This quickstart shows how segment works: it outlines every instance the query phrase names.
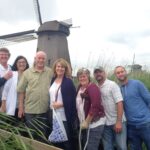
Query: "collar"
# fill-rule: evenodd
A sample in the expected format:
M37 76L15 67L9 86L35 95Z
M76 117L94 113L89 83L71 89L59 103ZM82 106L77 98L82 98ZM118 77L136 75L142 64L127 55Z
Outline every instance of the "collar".
M102 87L106 85L108 81L108 79L106 78L102 85L100 85L98 84L99 87Z
M0 70L4 71L8 70L12 70L11 69L10 65L8 65L7 69L5 68L0 64Z
M32 72L36 72L41 73L39 72L41 71L36 70L35 67L32 67L31 70ZM41 72L44 72L46 71L46 67L44 67L44 68Z

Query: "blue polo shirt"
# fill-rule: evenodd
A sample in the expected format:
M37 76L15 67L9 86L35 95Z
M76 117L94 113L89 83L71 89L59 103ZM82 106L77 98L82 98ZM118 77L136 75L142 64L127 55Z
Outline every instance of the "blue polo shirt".
M124 101L124 107L125 113L127 120L128 124L133 125L139 125L150 122L150 93L146 87L145 87L143 83L138 80L128 80L128 83L126 85L122 85L121 88L122 93Z

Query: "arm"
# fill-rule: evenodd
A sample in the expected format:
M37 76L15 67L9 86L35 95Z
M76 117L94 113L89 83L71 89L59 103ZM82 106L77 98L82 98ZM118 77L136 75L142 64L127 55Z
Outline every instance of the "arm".
M29 76L24 73L26 72L23 72L23 74L19 82L18 83L17 89L18 95L18 117L21 118L24 116L24 105L25 93L28 83L28 79L27 81L26 76Z
M96 84L94 84L92 83L88 88L88 90L87 88L88 93L91 103L90 110L89 108L88 116L91 116L93 119L93 117L98 115L97 114L101 113L105 113L104 112L103 108L101 104L102 103L100 90L99 89Z
M123 108L123 102L121 101L116 104L117 106L117 116L116 125L115 123L114 130L115 128L116 133L120 133L122 130L122 122Z
M101 103L101 95L98 87L94 84L93 84L89 86L87 90L88 92L89 97L91 102L91 106L89 110L88 114L85 120L81 125L82 130L83 129L88 128L88 127L92 120L95 115L97 115L98 112L99 114ZM100 110L103 111L103 109Z
M0 107L0 112L4 112L5 114L6 110L6 100L2 100L1 109Z
M0 87L4 85L7 80L3 77L0 77Z
M56 102L52 102L51 107L55 109L59 109L59 108L63 107L63 103L62 103L58 101L54 101Z
M18 109L18 117L21 118L24 116L24 104L25 92L22 92L18 93L18 102L19 102L18 107L19 111Z
M13 74L12 75L12 71L8 71L3 77L0 77L0 87L4 85L7 80L11 78Z
M124 109L123 108L123 98L119 87L115 82L112 86L112 92L113 98L116 104L117 114L117 118L116 122L114 126L114 129L116 133L120 133L122 130L122 118Z
M11 78L10 80L8 80L4 86L4 88L2 92L2 99L1 112L6 112L6 102L9 91L12 83L12 82Z
M150 109L150 93L143 83L139 81L138 84L138 88L139 92L142 97L144 101Z

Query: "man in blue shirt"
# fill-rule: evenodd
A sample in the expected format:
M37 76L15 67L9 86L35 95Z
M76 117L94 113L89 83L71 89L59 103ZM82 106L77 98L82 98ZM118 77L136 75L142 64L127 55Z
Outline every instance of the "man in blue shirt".
M130 147L131 150L142 150L142 142L144 142L147 148L147 150L150 150L150 93L143 83L138 80L129 80L127 77L127 73L124 67L120 66L117 66L114 72L118 80L120 81L121 85L121 89L124 101L124 107L125 113L127 120L127 130L128 130L127 134Z

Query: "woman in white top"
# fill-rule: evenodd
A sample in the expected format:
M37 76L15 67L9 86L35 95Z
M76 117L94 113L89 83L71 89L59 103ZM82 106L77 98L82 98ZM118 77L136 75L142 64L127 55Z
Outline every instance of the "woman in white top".
M53 65L53 70L54 76L51 82L51 86L49 90L50 94L50 101L51 107L55 109L55 111L59 117L60 118L62 119L67 135L68 139L68 141L60 143L54 144L56 146L61 148L65 150L74 150L75 146L73 146L74 143L72 139L73 135L72 126L76 118L76 106L75 102L76 94L76 90L72 80L71 79L71 70L70 66L67 61L61 58L61 59L56 60Z
M17 115L18 117L18 108L17 104L18 106L17 95L17 85L20 78L22 74L25 70L29 68L29 65L26 58L23 56L18 56L14 62L13 67L12 65L13 77L8 80L5 85L3 90L2 97L2 101L1 112L5 112L7 114L11 116L15 116L13 117L18 118Z

